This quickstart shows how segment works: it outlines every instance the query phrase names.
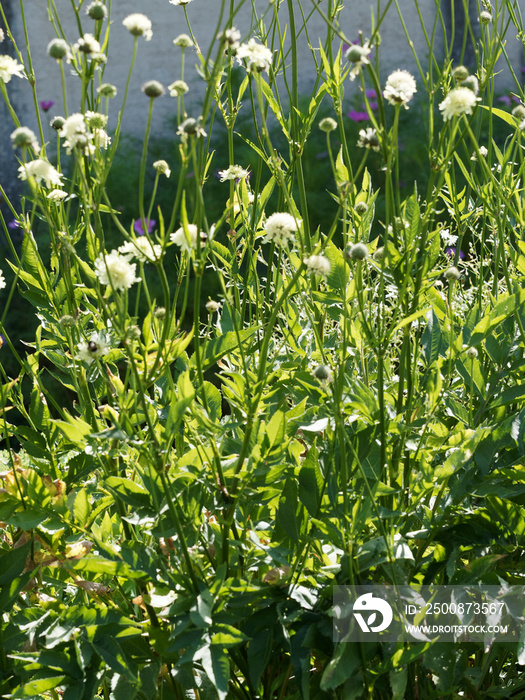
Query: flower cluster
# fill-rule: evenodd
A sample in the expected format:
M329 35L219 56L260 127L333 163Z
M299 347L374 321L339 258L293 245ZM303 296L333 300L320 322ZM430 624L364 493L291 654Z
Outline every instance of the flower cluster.
M358 147L365 148L377 151L381 150L380 149L380 144L378 136L376 130L372 128L365 129L361 129L359 132L359 138L357 144Z
M93 333L87 342L86 341L80 342L77 346L77 353L75 357L78 360L86 362L88 364L92 364L95 359L102 357L108 354L110 346L104 333Z
M308 258L304 260L308 273L311 274L321 276L326 278L330 272L331 268L330 261L325 256L321 255L313 255Z
M126 255L132 257L136 257L139 261L144 262L148 261L153 262L161 257L162 253L162 249L160 245L151 243L147 238L143 237L132 241L128 241L119 247L118 251L123 255Z
M19 63L9 55L0 55L0 80L6 84L10 82L12 75L22 78L24 77L23 71L25 67Z
M439 108L443 115L444 120L448 121L454 117L464 114L472 114L473 109L480 100L472 90L466 87L460 86L451 90L443 101L439 104Z
M350 72L350 80L354 81L356 77L360 72L362 67L370 63L368 57L372 50L367 42L362 46L358 44L353 44L346 50L345 57L353 66Z
M31 177L34 178L38 185L43 181L46 187L50 188L54 186L61 186L62 182L62 175L48 162L42 159L37 159L21 165L18 170L20 179L25 180Z
M245 178L249 175L249 171L244 169L239 165L231 165L227 170L219 171L220 182L231 180L237 180Z
M298 229L298 224L301 223L288 213L273 213L267 220L264 226L266 235L262 242L272 242L279 246L284 246L294 239L294 234Z
M35 133L30 129L26 127L19 127L13 131L10 136L13 144L13 148L31 148L38 154L40 151L40 147Z
M179 246L183 250L188 251L196 249L200 241L201 246L207 240L207 236L205 232L199 230L195 224L188 224L185 231L184 227L181 227L175 232L170 235L171 242ZM213 226L210 233L213 234Z
M134 37L143 36L147 42L152 39L152 23L146 15L139 13L132 13L123 20L123 24Z
M111 285L114 289L122 291L129 288L136 282L141 280L135 276L136 267L136 263L129 263L129 255L123 255L114 249L109 255L100 254L95 261L95 273L101 284L107 285Z
M63 144L66 149L67 155L71 154L72 150L77 148L83 151L87 155L92 155L94 152L94 145L91 143L93 139L93 135L88 133L86 120L83 114L79 113L74 113L65 120L59 133L60 138L65 139Z
M407 70L395 70L387 79L383 94L385 99L392 105L402 105L408 110L407 104L413 97L417 90L416 82L412 75Z
M245 59L247 64L247 69L252 72L257 72L268 71L273 59L272 51L262 44L256 43L258 42L252 37L248 42L240 45L237 50L237 57L238 61L242 66L242 60Z

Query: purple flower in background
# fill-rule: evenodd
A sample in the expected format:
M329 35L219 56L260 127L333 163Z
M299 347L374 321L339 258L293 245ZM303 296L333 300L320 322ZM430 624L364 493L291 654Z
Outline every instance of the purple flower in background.
M17 220L13 220L8 223L8 228L13 230L14 229L20 228L20 224Z
M456 254L456 248L454 247L447 247L445 250L446 255L450 257L450 258L454 258ZM459 259L463 259L465 258L465 254L464 252L460 250L459 253Z
M352 110L346 115L355 122L357 122L368 121L369 119L367 112L360 112L353 110Z
M374 89L370 89L365 91L365 94L367 98L374 99L374 101L377 97L377 94L375 90Z
M503 103L507 106L510 106L512 101L510 97L507 95L503 95L505 96L500 96L498 99L498 101Z
M142 225L141 219L137 219L134 223L133 227L135 232L139 235L145 235L145 231ZM152 219L146 221L148 229L148 234L150 234L155 226L156 225L156 221Z
M44 112L48 112L55 103L51 100L43 100L39 102L40 106Z
M372 101L368 103L371 110L374 111L378 108L378 103L374 101ZM366 106L363 102L362 107L364 109L366 109Z

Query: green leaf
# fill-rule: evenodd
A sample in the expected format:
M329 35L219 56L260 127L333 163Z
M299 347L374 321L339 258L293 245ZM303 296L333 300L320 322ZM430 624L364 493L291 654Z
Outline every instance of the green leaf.
M490 112L504 121L516 130L518 122L517 119L507 112L498 108L490 107L487 105L479 105L481 108Z
M267 628L258 629L249 643L248 648L248 664L249 676L254 688L258 688L261 677L267 666L270 661L273 647L273 627L270 623Z
M2 553L0 560L0 585L4 586L5 584L10 583L19 577L25 568L26 560L31 548L31 542L27 542L27 543L18 548L9 550L7 553Z
M211 645L217 645L228 648L239 644L249 640L249 638L233 626L225 624L215 624L211 631L212 635L211 638Z
M357 644L352 644L342 643L337 646L335 653L330 662L325 669L321 681L321 690L334 690L350 679L358 685L362 682L360 678L359 669L361 661Z
M106 635L96 638L90 642L94 650L111 669L122 675L128 680L134 683L138 680L136 675L132 671L130 661L125 656L120 645L112 636Z
M201 661L203 667L206 674L216 690L220 700L227 700L229 678L230 672L228 658L223 649L216 646L206 645L198 651L194 658Z
M299 486L298 495L301 502L306 508L311 516L316 517L319 513L321 498L321 493L323 482L323 478L319 467L317 446L313 445L309 450L298 477Z
M442 333L438 318L432 308L431 310L427 311L427 325L423 333L421 340L426 361L428 365L432 365L439 355L442 342Z
M75 418L67 413L66 416L67 420L53 419L50 422L57 427L68 440L77 446L83 445L87 436L88 436L93 432L91 426L80 418Z
M41 431L46 430L49 424L50 415L46 400L40 390L35 378L33 378L33 389L31 393L31 400L29 410L29 415L36 428Z
M203 384L203 389L206 399L208 410L208 418L215 424L219 422L222 416L222 397L220 391L210 382L205 381Z
M68 496L68 502L69 508L75 522L84 527L89 519L90 509L89 495L86 489L82 489L74 495L74 492Z
M288 479L285 485L280 498L277 514L277 520L286 534L296 543L299 541L300 527L300 522L298 512L298 490L296 481L293 479Z
M64 674L59 676L46 677L33 680L25 684L14 693L11 697L18 698L33 697L53 689L62 684L66 677Z
M143 487L127 478L113 476L105 479L104 484L114 495L128 505L139 508L151 505L150 497L148 493Z
M505 500L495 496L486 496L486 503L489 510L504 527L508 531L517 537L520 542L525 535L525 510L511 501Z
M286 414L281 410L276 410L270 421L267 423L265 431L269 444L270 449L276 445L282 444L286 434Z
M239 347L239 341L244 345L253 335L256 331L260 330L260 326L253 326L250 328L239 331L238 338L236 333L232 331L212 340L202 344L200 351L202 355L202 365L204 371L212 366L226 354L235 350ZM196 358L194 353L190 359L190 365L196 368Z
M349 182L349 172L343 161L343 147L342 145L336 158L335 168L336 182L339 187L345 183Z

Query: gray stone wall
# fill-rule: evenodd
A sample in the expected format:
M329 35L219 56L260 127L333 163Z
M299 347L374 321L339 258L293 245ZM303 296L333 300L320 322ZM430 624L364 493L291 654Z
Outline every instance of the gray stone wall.
M123 132L141 136L147 112L147 100L139 89L146 80L157 79L165 85L180 77L180 49L173 45L173 38L180 33L188 32L183 9L172 5L166 0L113 0L109 58L103 80L119 85L119 95L112 104L113 115L117 113L132 52L133 39L122 25L123 18L133 12L144 12L153 21L153 39L147 42L140 38L138 56L131 83L129 100L123 123ZM42 0L25 0L31 49L36 71L38 98L56 102L49 115L60 114L63 110L58 65L46 55L46 45L56 35L48 19L47 3ZM382 41L379 51L384 75L397 68L407 68L418 77L415 63L396 9L392 5L381 30ZM186 8L195 36L205 53L215 35L222 0L193 0ZM348 0L340 16L341 25L348 38L355 39L361 30L366 38L370 35L372 7L375 14L377 3L360 0ZM424 70L428 62L428 51L413 0L399 0L410 36ZM313 62L305 35L299 38L300 62L300 87L303 92L310 89L314 80ZM185 77L190 86L196 110L203 91L203 82L194 69L198 56L193 49L187 52ZM55 0L67 38L72 43L79 37L79 31L74 19L70 0ZM176 100L166 96L156 102L153 130L158 133L175 112ZM507 51L520 77L524 46L516 38L516 31L511 27L508 36ZM324 23L311 0L302 0L303 10L313 13L309 26L312 41L325 34ZM420 0L422 18L430 34L436 13L434 0ZM67 87L70 112L78 109L79 80L68 74ZM251 3L247 0L233 23L244 33L248 31L251 19ZM14 28L23 47L18 4L13 3ZM514 87L506 73L497 78L502 89ZM93 22L83 12L82 23L84 33L92 31ZM262 13L268 6L267 0L254 0L257 10ZM460 18L463 0L453 0ZM287 23L287 2L282 2L281 12ZM349 83L346 94L350 97L357 88ZM296 2L297 24L301 24L299 6ZM33 125L29 110L26 121L29 126ZM320 1L319 6L326 9L328 3ZM497 67L505 68L502 57ZM450 8L450 0L446 0L443 7ZM15 89L13 80L9 87ZM9 2L2 1L8 8ZM84 8L90 3L85 0Z

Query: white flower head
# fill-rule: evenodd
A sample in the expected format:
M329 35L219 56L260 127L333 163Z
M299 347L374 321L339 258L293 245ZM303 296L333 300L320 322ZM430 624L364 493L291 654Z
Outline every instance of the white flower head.
M96 359L107 355L110 349L110 345L104 333L93 333L90 337L89 341L82 341L77 346L77 353L75 357L78 360L91 364Z
M132 241L128 241L118 248L119 252L125 255L135 257L141 262L154 261L160 258L162 253L162 249L160 245L151 243L152 242L145 237L141 237Z
M380 142L375 129L370 127L365 129L361 129L359 132L359 138L357 144L358 147L371 149L375 151L380 151Z
M6 281L3 275L3 273L0 269L0 289L6 288Z
M184 6L188 4L194 0L169 0L170 2L170 4L172 4L176 6Z
M181 140L183 143L187 141L188 137L193 136L197 138L201 137L206 138L207 134L201 125L201 118L197 119L190 117L186 119L179 125L176 133L181 136Z
M179 97L183 95L189 91L189 87L187 83L183 80L176 80L168 86L169 93L171 97Z
M217 39L223 42L229 46L232 50L236 51L239 46L239 41L241 37L241 32L234 27L226 29L217 36Z
M164 174L168 179L171 174L171 170L167 161L163 160L158 160L153 163L154 169L160 174Z
M100 54L101 50L100 44L91 33L87 33L80 37L77 41L73 46L74 51L83 53L88 54Z
M22 71L24 70L24 66L8 55L0 55L0 80L6 84L10 82L12 76L14 75L21 78L25 77Z
M313 255L308 258L304 260L307 270L309 274L317 275L326 278L330 272L331 268L330 261L325 256L321 255Z
M146 15L139 13L132 13L123 20L123 24L133 36L144 36L145 40L148 41L152 39L152 23Z
M59 202L65 199L68 195L69 194L65 191L60 189L54 189L47 195L47 199L48 199L55 202Z
M207 236L205 232L201 231L200 232L195 224L187 224L187 235L183 227L181 227L175 232L169 235L171 242L179 246L182 250L189 251L197 248L198 242L198 237L200 240L200 244L203 245L207 239ZM213 234L214 227L213 226L209 234Z
M184 49L193 46L193 41L189 35L182 33L176 37L173 41L174 44L179 47Z
M5 37L4 29L0 28L0 43L4 41Z
M396 70L388 76L383 93L385 99L392 105L402 104L407 109L407 105L417 90L416 82L412 75L407 70Z
M242 66L242 59L246 59L248 70L254 72L268 71L273 59L273 55L272 51L262 44L259 44L252 36L247 43L241 44L237 50L237 57L238 61Z
M296 220L293 216L287 213L273 213L267 220L264 227L266 235L262 242L273 242L279 246L284 246L294 238L294 233L297 232L300 221Z
M32 176L39 185L43 181L46 187L50 188L54 186L62 186L62 175L48 162L42 159L36 159L20 166L18 170L20 179L25 180Z
M472 114L473 109L480 100L473 91L468 88L460 86L451 90L443 101L439 105L439 109L442 111L444 120L448 121L454 117L464 114Z
M100 254L95 261L95 273L101 284L110 285L115 289L122 291L129 288L136 282L141 280L135 276L136 267L136 263L129 263L129 255L123 255L114 249L109 255Z
M101 148L107 150L111 142L111 138L104 129L100 128L93 129L93 143L96 148Z
M227 170L219 171L220 182L231 180L236 180L245 178L249 175L249 171L244 169L239 165L231 165Z
M93 135L88 133L86 121L84 115L80 113L74 113L67 118L59 132L59 136L65 140L63 144L66 149L67 155L71 154L72 149L78 148L84 151L85 155L92 155L94 151L94 147L91 143Z

